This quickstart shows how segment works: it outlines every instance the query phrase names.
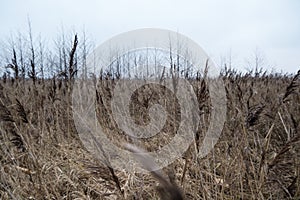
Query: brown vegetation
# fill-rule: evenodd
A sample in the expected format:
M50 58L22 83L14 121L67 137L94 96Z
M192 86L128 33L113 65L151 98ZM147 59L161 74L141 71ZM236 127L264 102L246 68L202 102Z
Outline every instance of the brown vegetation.
M204 78L200 76L190 80L198 99L201 118L199 131L195 135L195 142L183 156L161 171L165 175L132 173L116 170L102 164L91 155L81 143L73 121L71 100L72 81L76 72L74 57L78 41L76 36L65 69L57 76L42 79L35 75L35 62L31 60L31 81L20 76L15 50L9 67L15 70L15 77L2 77L0 84L0 185L0 199L146 199L173 198L171 194L163 196L170 191L167 187L174 189L186 199L300 199L300 98L299 87L300 71L294 76L279 74L247 73L242 75L231 70L225 70L221 75L225 83L227 98L227 118L220 138L216 146L206 157L199 159L196 155L206 130L210 112L209 92ZM99 123L110 131L112 140L117 146L123 141L133 142L115 127L115 122L109 117L111 112L102 100L109 102L116 79L103 72L98 87L97 111ZM170 101L176 109L172 110L163 131L149 140L143 141L145 149L150 151L167 142L176 130L178 123L176 102ZM160 94L149 95L149 88L145 87L139 91L132 107L133 118L140 124L147 123L147 109L151 103L156 102Z

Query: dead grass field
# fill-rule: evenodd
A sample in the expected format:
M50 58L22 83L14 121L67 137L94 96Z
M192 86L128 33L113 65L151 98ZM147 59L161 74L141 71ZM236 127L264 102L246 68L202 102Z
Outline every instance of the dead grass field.
M300 199L300 104L299 81L300 71L294 77L285 75L249 74L241 75L229 70L222 74L225 83L227 96L227 118L220 138L215 148L204 158L198 159L195 154L195 148L200 146L209 121L210 109L209 95L206 83L203 79L190 80L198 99L201 118L199 131L195 135L195 142L185 154L163 170L169 177L171 183L177 185L182 192L185 199ZM90 155L81 143L73 122L69 83L62 80L56 79L41 81L37 80L36 84L26 80L1 79L0 88L0 172L0 199L160 199L159 194L165 192L153 176L149 175L114 170L102 164ZM110 117L111 111L102 103L101 98L105 98L109 102L111 95L110 91L114 86L114 80L106 80L99 83L99 96L97 110L99 123L110 131L110 137L117 146L120 141L132 141L116 128L115 123ZM150 139L142 141L146 150L151 151L166 143L175 133L179 119L175 116L178 111L178 106L175 100L167 103L174 105L174 109L170 110L169 117L161 133ZM132 113L136 123L144 124L148 121L147 109L151 103L156 103L158 95L150 97L143 87L133 100Z

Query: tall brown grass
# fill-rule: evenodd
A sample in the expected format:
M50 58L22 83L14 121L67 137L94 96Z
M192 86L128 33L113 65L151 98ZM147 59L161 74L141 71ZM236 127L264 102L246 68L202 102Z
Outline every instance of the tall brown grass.
M300 70L294 77L278 74L242 75L229 70L222 74L225 83L227 95L227 117L222 134L216 146L209 155L201 159L197 158L195 149L200 146L208 124L210 111L209 94L208 88L201 77L190 81L196 92L201 112L200 128L196 135L196 145L191 145L188 151L184 155L169 166L163 169L161 173L168 175L162 180L157 175L132 173L112 169L102 164L90 155L83 146L78 136L71 116L67 83L59 79L46 80L35 85L31 81L13 80L1 81L0 90L0 139L1 143L0 166L0 199L7 199L153 199L164 198L163 194L170 192L167 188L173 185L184 199L300 199L300 182L299 178L300 170L300 107L299 82ZM99 123L111 133L112 141L118 145L122 142L133 142L120 131L110 117L111 111L103 102L109 102L115 81L107 78L98 85L99 98L97 111ZM170 115L162 132L153 138L143 141L144 148L150 151L167 142L174 134L178 125L178 119L174 110L170 110ZM147 106L156 101L158 96L154 94L148 99L147 87L138 91L137 98L132 99L135 104L132 108L136 122L142 124L147 122ZM166 102L173 104L176 108L176 102ZM167 198L172 198L172 191Z
M294 76L282 74L270 74L260 71L246 73L242 74L226 68L220 75L225 85L227 104L226 121L221 135L214 149L206 156L200 159L197 155L210 122L211 108L210 92L207 83L207 69L204 70L204 74L198 73L193 76L189 72L184 75L194 89L198 101L200 113L199 129L194 134L194 142L182 156L163 169L146 174L113 169L108 158L103 163L96 159L86 150L79 137L73 120L71 98L73 82L79 68L79 61L84 69L87 49L83 48L84 55L78 55L79 41L76 34L70 48L58 45L59 55L56 61L49 56L49 68L57 65L57 71L52 70L47 77L45 62L38 63L31 36L29 50L30 54L27 65L25 56L18 58L18 53L13 45L11 62L6 66L7 73L3 73L0 83L0 199L205 199L300 199L300 93L299 88L300 70ZM98 121L110 140L119 147L126 149L123 144L131 144L129 150L134 152L155 151L169 142L175 135L180 122L180 106L174 94L166 88L149 84L138 89L131 98L130 113L133 120L140 125L145 125L150 121L149 112L151 105L159 103L167 112L166 122L162 130L154 137L139 140L131 138L119 129L112 115L111 105L112 93L117 81L123 74L102 71L99 77L87 74L85 70L85 78L90 78L96 86L96 109ZM150 168L153 163L152 158L138 157L144 166ZM38 65L41 69L42 76L38 75ZM105 156L106 152L100 148L100 153ZM13 71L15 76L10 76L9 70ZM64 40L60 43L65 44Z

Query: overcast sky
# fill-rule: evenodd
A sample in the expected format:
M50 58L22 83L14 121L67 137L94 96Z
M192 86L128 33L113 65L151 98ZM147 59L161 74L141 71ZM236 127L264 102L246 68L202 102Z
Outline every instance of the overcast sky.
M218 65L222 57L227 56L231 52L233 65L243 71L247 66L247 60L251 60L256 49L259 49L260 53L265 59L264 67L269 69L273 68L277 71L290 72L296 72L300 67L300 0L294 0L211 0L112 0L83 0L1 0L0 15L0 39L5 39L11 34L18 31L26 33L28 29L27 16L31 19L33 31L35 35L41 34L43 37L55 39L63 25L65 30L75 29L80 31L85 27L86 32L91 36L97 45L115 35L127 31L140 28L162 28L176 31L189 37L198 43L212 58Z

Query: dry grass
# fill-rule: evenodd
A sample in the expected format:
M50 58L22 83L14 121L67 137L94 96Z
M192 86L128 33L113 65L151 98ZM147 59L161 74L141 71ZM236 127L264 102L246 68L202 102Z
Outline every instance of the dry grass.
M206 158L198 159L195 154L195 149L200 146L205 132L210 114L210 102L206 85L202 78L191 81L198 98L201 115L200 128L195 137L195 142L184 155L162 171L167 177L168 184L179 187L185 199L300 199L300 104L299 81L300 71L293 77L282 75L241 75L229 70L222 75L226 86L227 98L227 117L221 137L216 146ZM16 80L1 81L0 90L0 163L0 199L159 199L161 194L166 192L164 184L159 185L155 176L114 170L101 164L86 151L79 139L73 122L69 96L70 92L66 82L57 79L39 82L35 85L28 81ZM98 87L98 118L101 125L109 130L115 144L132 141L116 128L115 123L110 117L111 109L100 99L105 97L105 102L109 102L111 98L111 91L114 86L114 80L101 81ZM151 151L166 143L174 134L178 125L178 105L175 99L166 103L175 109L169 109L167 124L159 135L142 142L145 149ZM149 89L143 87L133 100L132 110L136 123L145 124L148 120L147 108L161 97L170 96L167 91L149 96Z

